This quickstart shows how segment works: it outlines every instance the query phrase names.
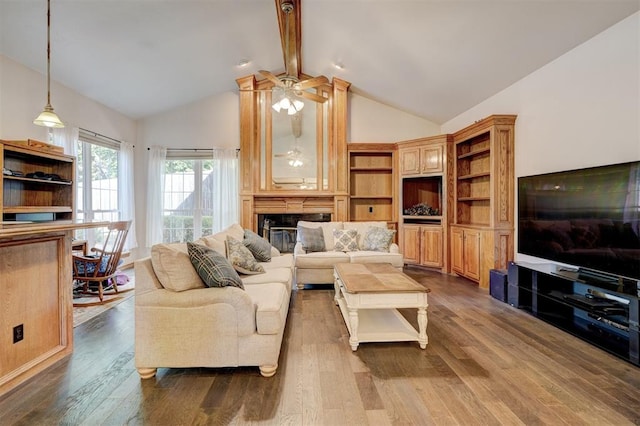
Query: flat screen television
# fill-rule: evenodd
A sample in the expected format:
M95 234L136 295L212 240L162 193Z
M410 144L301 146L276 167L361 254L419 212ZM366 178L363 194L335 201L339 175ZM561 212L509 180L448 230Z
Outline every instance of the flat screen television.
M518 177L518 252L524 254L579 267L624 277L640 280L640 161L522 177Z

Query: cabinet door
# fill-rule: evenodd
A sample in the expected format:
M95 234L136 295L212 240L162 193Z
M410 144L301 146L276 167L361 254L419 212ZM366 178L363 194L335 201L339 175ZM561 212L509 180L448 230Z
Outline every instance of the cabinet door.
M400 151L400 166L402 175L412 175L420 173L420 150L417 148L405 148Z
M420 262L420 227L413 225L404 225L402 233L403 249L403 255L405 263L409 263L416 264Z
M443 235L442 228L437 226L427 226L422 228L421 241L421 251L422 257L421 264L425 266L436 267L443 267L442 244L442 237Z
M480 232L475 230L464 230L464 236L463 240L464 248L463 252L464 262L464 275L471 279L478 280L480 279Z
M443 173L443 146L439 145L437 146L433 146L425 147L421 148L420 153L420 172L424 174L435 173Z
M464 265L463 248L464 234L462 229L451 227L451 266L453 271L461 275L464 275Z

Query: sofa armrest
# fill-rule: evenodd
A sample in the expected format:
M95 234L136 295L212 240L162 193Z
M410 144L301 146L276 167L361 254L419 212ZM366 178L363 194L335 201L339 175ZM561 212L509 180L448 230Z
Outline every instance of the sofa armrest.
M395 243L391 243L390 247L389 248L389 252L392 253L400 253L399 248L399 246Z
M218 304L221 309L225 306L232 309L235 313L235 321L237 325L238 335L246 335L255 332L256 326L256 308L250 296L242 289L230 286L221 288L210 288L194 289L181 292L176 292L164 289L159 289L136 295L135 305L137 311L148 311L153 317L152 312L164 311L169 312L173 311L180 316L180 310L184 310L185 314L189 312L195 312L213 308Z

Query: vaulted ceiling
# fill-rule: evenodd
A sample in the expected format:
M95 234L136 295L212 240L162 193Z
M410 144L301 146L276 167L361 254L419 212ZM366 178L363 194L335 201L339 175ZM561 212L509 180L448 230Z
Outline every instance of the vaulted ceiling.
M564 1L518 0L421 1L409 0L302 0L300 70L307 75L336 76L351 82L353 92L438 123L444 122L503 89L640 9L639 0L568 0ZM284 69L275 0L52 0L51 57L51 79L134 119L141 118L226 92L237 92L235 79L264 69L281 74ZM46 70L46 0L0 0L0 53L43 74ZM244 60L250 61L244 68L237 65Z

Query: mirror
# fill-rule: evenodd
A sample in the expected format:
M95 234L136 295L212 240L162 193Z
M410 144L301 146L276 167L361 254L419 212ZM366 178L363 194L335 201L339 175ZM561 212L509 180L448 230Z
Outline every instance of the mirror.
M327 127L329 102L319 103L303 98L304 105L303 109L294 115L289 115L284 111L276 112L271 108L272 100L270 91L260 92L260 115L261 179L260 186L261 190L274 191L286 190L290 191L311 190L328 190L328 134Z

